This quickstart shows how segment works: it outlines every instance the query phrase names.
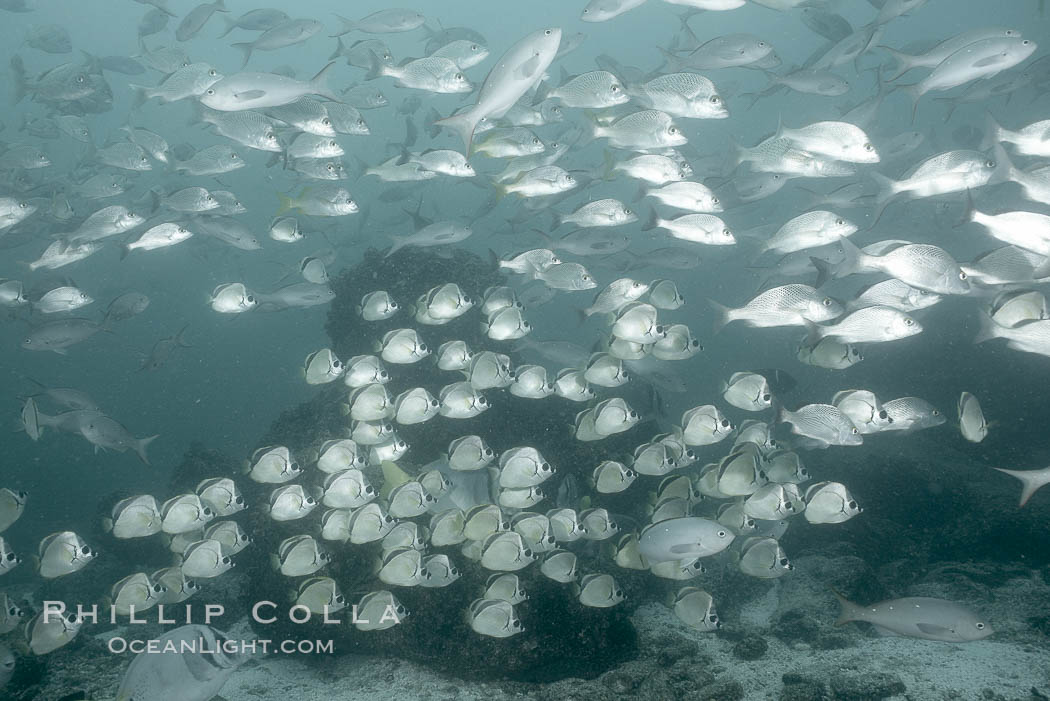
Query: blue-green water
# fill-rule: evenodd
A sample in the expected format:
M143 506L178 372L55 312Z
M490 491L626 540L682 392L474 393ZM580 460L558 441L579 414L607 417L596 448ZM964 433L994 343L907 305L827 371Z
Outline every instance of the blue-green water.
M1034 131L1035 153L993 132L991 119L1011 132L1048 118L1047 20L1041 2L929 1L885 22L859 57L825 67L850 87L836 96L786 90L752 99L776 77L820 62L833 43L813 30L806 14L834 17L860 34L874 27L881 3L852 0L772 9L750 1L735 9L682 15L686 8L655 0L603 22L581 22L582 2L421 3L426 27L365 25L342 36L344 42L381 39L398 63L422 57L441 28L469 28L484 38L488 58L461 71L473 85L470 93L442 94L401 84L338 57L325 79L330 95L305 90L323 104L362 82L382 92L390 104L360 111L369 135L336 134L347 180L310 181L267 153L237 144L202 123L201 91L174 102L138 101L134 85L155 86L167 77L140 54L171 46L231 77L241 69L242 54L230 44L260 35L223 22L256 8L233 0L185 41L175 31L194 4L172 0L166 28L140 39L138 25L151 6L127 1L29 0L31 12L0 2L0 44L10 62L0 116L0 202L13 212L0 229L0 279L20 281L26 298L0 306L1 390L8 429L0 457L0 487L29 494L23 513L0 537L23 562L0 577L0 592L23 609L24 620L0 637L0 648L34 640L24 629L46 600L96 604L127 574L152 573L176 561L162 534L119 540L99 525L121 498L149 494L161 504L212 477L233 477L251 507L233 517L255 542L187 603L222 602L231 613L214 625L228 629L265 596L282 603L305 578L275 574L269 561L283 539L308 532L324 544L333 561L313 575L331 577L352 604L369 592L390 589L412 614L390 631L311 630L310 636L335 639L335 652L411 659L437 675L522 682L519 694L558 694L540 683L622 673L635 663L658 667L651 622L639 621L685 585L712 593L723 630L701 633L661 607L698 656L716 656L755 636L820 652L876 645L866 626L851 624L835 639L833 587L861 604L910 595L951 600L986 617L996 636L968 644L993 661L1018 647L1047 650L1047 493L1018 508L1019 481L990 469L1045 470L1050 450L1045 289L1048 228L1012 226L1009 241L968 220L970 212L1050 214L1050 187L1022 189L1026 177L1047 184L1048 127ZM263 510L277 484L254 481L240 469L258 447L285 444L305 471L291 483L319 489L325 477L313 464L323 441L346 437L352 423L338 411L351 392L341 381L310 386L301 372L308 354L329 346L342 360L372 352L388 330L412 327L433 351L447 339L508 355L513 367L539 362L554 376L607 346L615 328L608 309L580 323L595 294L622 277L673 280L686 302L658 312L659 325L685 324L704 350L681 361L649 358L622 388L593 385L594 399L524 398L504 388L483 388L492 408L476 418L392 422L411 449L396 462L411 477L440 466L458 487L482 474L498 503L499 481L484 470L461 479L443 461L451 439L477 433L499 454L522 445L536 448L556 468L536 505L503 507L503 516L605 507L618 527L605 538L557 539L577 559L576 586L589 574L611 574L628 599L606 608L584 605L571 584L545 578L538 561L516 571L530 599L513 607L526 632L501 639L472 630L463 617L494 571L460 543L425 548L449 556L462 577L443 588L394 585L371 573L384 547L322 541L320 507L302 519L278 523ZM700 477L740 446L737 434L690 445L693 454L613 495L595 489L592 471L605 459L630 464L635 449L682 426L684 411L714 404L735 426L754 419L776 442L756 448L755 471L769 467L774 448L795 451L815 482L839 482L864 509L847 523L809 524L800 509L736 533L734 545L703 558L704 575L676 580L620 565L614 556L647 527L664 478L688 476L695 492L672 515L711 519L757 490L713 494ZM878 343L857 336L864 361L840 371L804 364L796 356L810 324L834 322L779 308L782 324L718 326L712 301L737 309L768 287L818 280L806 253L838 263L842 251L805 245L792 254L803 267L770 279L777 257L758 248L789 219L812 209L828 209L856 224L855 246L890 240L937 245L966 279L966 289L951 295L899 268L834 278L813 294L847 304L867 285L896 276L943 300L925 309L905 308L923 332ZM523 126L547 146L570 144L556 164L575 177L575 188L546 198L502 195L495 180L511 158L471 153L475 177L388 182L362 169L432 149L465 150L456 134L432 122L475 104L487 75L519 41L544 27L560 29L563 45L585 34L579 47L555 58L533 51L550 64L522 89L519 106L552 107L541 98L571 76L610 69L632 100L609 109L560 105L554 121ZM660 48L688 61L699 44L740 33L759 38L767 51L752 65L682 69L709 78L730 112L725 120L670 116L687 143L618 147L593 134L594 123L647 108L639 84L669 73ZM558 250L560 259L585 265L597 287L549 292L522 312L532 331L520 341L486 338L481 302L488 284L507 284L520 295L547 291L542 269L514 275L493 265L524 251L576 232L554 219L603 198L616 198L637 215L625 225L589 229L629 237L627 249L612 256ZM735 146L752 147L788 128L841 120L881 87L886 95L869 121L852 125L882 154L905 131L922 135L915 150L875 163L847 163L794 143L797 163L848 164L851 174L827 178L790 175L788 158L769 167L789 181L771 196L745 202L739 192L754 174L731 160ZM87 624L71 642L45 654L16 650L14 675L2 698L60 698L59 690L112 697L130 656L112 654L94 638L134 629ZM717 247L644 227L653 213L668 219L689 213L644 196L641 180L602 171L643 151L668 155L720 198L716 215L737 243ZM938 410L929 429L864 434L863 445L813 446L818 437L777 412L831 402L838 391L868 389L882 401L919 396ZM1038 46L990 51L974 73L914 101L903 89L937 71L934 63L891 81L890 48L918 55L959 34L995 26ZM394 6L314 1L272 8L323 24L306 40L254 54L243 70L310 78L328 63L344 16L359 19ZM27 397L46 418L70 409L43 395L41 387L79 389L136 438L154 436L145 466L132 450L97 448L83 431L47 427L32 441L23 428ZM215 287L236 281L261 294L301 280L300 261L323 259L335 301L317 306L226 315L208 305ZM193 186L233 192L246 211L231 215L259 240L259 250L240 250L202 232L195 214L154 207L150 196ZM89 214L122 204L149 222L99 239L97 253L55 269L29 267L53 242L73 239ZM899 181L930 157L961 150L994 173L961 186L942 174L933 191L881 200L874 172ZM81 570L45 580L30 561L43 538L73 530L99 554ZM150 171L126 170L103 163L98 152L127 139L127 126L153 131L169 144L168 164L149 157ZM1019 325L998 335L1031 338L1026 353L997 339L975 345L980 317L1013 293L1035 291ZM407 307L441 283L457 283L476 303L451 324L421 324ZM576 414L614 397L625 397L638 422L592 442L573 437ZM409 247L383 259L392 237L413 234L416 205L426 219L471 225L471 236L450 246ZM412 364L388 362L390 398L419 385L435 396L465 373L436 369L433 356ZM343 217L280 211L281 198L334 185L346 188L360 211ZM749 536L777 536L795 568L779 578L751 576L740 566ZM41 326L66 318L88 319L104 328L58 353L24 348ZM220 175L187 175L171 165L212 144L234 146L246 166ZM749 412L722 394L732 374L749 370L769 377L773 399ZM181 221L195 236L169 249L121 251L152 225ZM362 293L388 289L403 308L390 321L364 322L356 310ZM957 402L964 391L980 400L988 436L974 444L960 432ZM39 298L59 286L76 286L95 301L74 311L45 313ZM109 301L131 290L149 296L149 308L126 321L104 321ZM129 188L116 197L90 199L76 185L97 174L122 174ZM49 81L62 72L96 82L94 94L71 100L49 93ZM1011 242L1029 267L984 269L975 258ZM293 244L272 239L268 228L277 214L296 216L306 238ZM402 479L365 450L362 467L375 490ZM931 677L922 683L906 680L915 699L970 692ZM156 343L184 329L187 347L175 347L159 367L142 369ZM786 690L743 683L706 698L772 698ZM932 671L954 643L916 640ZM80 141L59 129L60 117L81 117L91 133ZM1006 698L1029 698L990 672L986 687ZM96 57L129 57L134 75L99 67ZM761 659L775 680L787 670L776 646ZM1044 671L1025 680L1034 698L1046 698L1048 680ZM770 590L780 598L769 617L750 615ZM51 165L27 169L16 153L45 153ZM856 188L852 201L821 204L840 187ZM270 122L283 148L299 130ZM46 52L31 30L72 49ZM635 693L690 698L652 684ZM403 520L429 526L438 507ZM534 341L570 343L566 348L526 349ZM833 698L853 698L829 676ZM645 256L671 247L679 251L654 262ZM168 631L154 619L144 639ZM36 209L15 223L21 203ZM1018 596L1017 581L1037 583ZM861 674L887 668L874 660Z

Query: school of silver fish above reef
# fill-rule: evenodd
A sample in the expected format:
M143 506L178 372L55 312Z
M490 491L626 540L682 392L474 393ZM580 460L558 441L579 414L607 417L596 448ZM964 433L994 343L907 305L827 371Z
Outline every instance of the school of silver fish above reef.
M656 602L698 649L726 640L741 661L766 655L765 634L821 651L867 645L877 633L925 641L931 670L950 643L1009 643L1050 650L1048 517L1050 381L1050 55L1050 27L1040 0L991 5L975 0L603 0L430 3L408 8L320 0L275 8L183 0L0 0L7 89L0 118L0 307L10 424L0 470L0 697L208 701L265 657L222 647L234 624L260 638L331 638L336 652L406 658L462 680L509 680L535 685L598 677L602 690L578 698L761 698L727 677L704 689L622 683L632 661L649 658L634 617ZM781 699L905 698L903 682L857 692L837 672L828 682L784 674ZM100 642L136 629L163 643L199 642L194 652L112 656ZM992 606L1017 579L1044 583L1024 608ZM798 576L819 586L791 609L785 583ZM772 623L755 624L755 601L780 596ZM227 618L204 621L204 605L223 605ZM982 698L1015 699L992 680Z

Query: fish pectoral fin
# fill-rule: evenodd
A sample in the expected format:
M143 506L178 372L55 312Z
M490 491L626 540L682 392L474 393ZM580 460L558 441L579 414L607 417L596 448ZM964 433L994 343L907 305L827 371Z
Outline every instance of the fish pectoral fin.
M267 93L263 90L258 89L235 93L234 95L235 99L241 101L254 100L262 97Z
M1001 62L1001 58L998 54L980 59L973 64L972 63L973 67L983 67L996 64Z
M524 61L514 72L515 78L521 79L525 79L534 74L539 64L540 58L538 54L537 54Z
M938 625L927 623L916 623L916 628L927 635L934 635L940 637L951 635L952 633L951 629Z
M678 544L670 547L669 551L674 554L689 554L695 551L695 546L691 544Z

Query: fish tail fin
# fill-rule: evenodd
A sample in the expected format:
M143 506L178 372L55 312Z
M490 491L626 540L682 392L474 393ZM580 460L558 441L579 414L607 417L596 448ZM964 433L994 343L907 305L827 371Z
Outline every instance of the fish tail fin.
M584 129L577 144L583 146L590 143L595 140L604 136L604 130L597 120L595 115L589 111L584 111Z
M831 265L828 261L815 257L810 256L811 264L817 269L817 276L813 286L818 289L822 288L826 282L834 277Z
M133 108L141 107L151 96L149 93L150 87L131 83L129 85L133 92Z
M243 58L241 67L242 71L251 57L254 46L254 42L240 42L231 44L231 47L236 49L242 52Z
M712 299L707 299L708 303L716 314L716 318L713 327L713 333L717 334L720 331L733 320L732 311L730 308Z
M1048 258L1038 267L1032 272L1032 280L1042 280L1045 278L1050 277L1050 258Z
M1045 477L1039 477L1043 470L1018 471L1000 468L992 468L998 471L1016 478L1022 483L1022 490L1019 501L1019 508L1024 506L1035 492L1041 487L1046 484Z
M384 65L379 59L378 55L374 51L368 50L368 59L369 67L364 80L368 81L377 79L384 76L383 70Z
M552 89L551 85L546 81L541 81L534 92L533 104L538 104L547 100ZM566 70L562 66L559 83L559 86L564 84L566 82L567 74Z
M331 91L327 84L327 76L336 62L332 60L316 74L311 78L309 82L315 94L322 96L334 102L339 102L340 98Z
M985 119L985 131L979 149L983 151L993 148L995 144L999 143L1004 131L995 118L990 112L986 112Z
M148 466L152 466L147 454L147 449L150 444L159 437L159 434L136 440L134 444L134 450L143 463Z
M331 35L329 37L339 37L357 29L357 22L342 16L336 13L332 13L343 23L343 30L337 34Z
M874 228L880 219L885 209L892 200L898 193L896 182L876 171L871 171L870 175L875 182L879 189L876 199L877 210L874 220L870 228Z
M974 339L974 344L981 344L994 339L1002 337L1001 328L990 315L981 311L978 315L979 329L977 334Z
M913 67L912 62L913 56L896 50L889 47L880 45L879 48L886 52L895 63L892 70L886 80L892 81L897 79Z
M966 194L966 209L958 222L956 223L954 228L957 228L973 221L977 213L971 190L967 187Z
M293 209L294 205L292 198L282 193L278 193L277 195L279 203L279 207L275 216L279 216Z
M836 264L830 266L829 269L833 277L838 278L846 277L861 271L865 264L870 258L859 248L848 239L843 237L839 242L844 254L843 260Z
M179 347L184 348L193 348L192 344L187 343L185 339L185 334L188 328L189 324L187 322L177 333L174 339L175 344Z
M840 606L840 611L834 626L841 626L847 623L858 619L858 612L863 608L848 600L840 593L833 588L829 588L837 600Z
M807 335L804 344L809 347L815 347L823 338L823 331L819 325L807 319L803 319L803 322L807 331Z
M228 18L230 17L221 16L222 20L226 23L226 28L224 32L220 34L218 38L222 38L228 35L232 30L236 28L237 24L236 19Z
M399 236L392 234L388 235L394 242L384 255L384 258L387 258L407 245L407 241L408 237Z
M614 179L615 167L616 164L614 155L611 149L606 149L603 154L603 164L600 170L599 177L606 182Z
M332 61L336 60L340 56L344 54L345 50L345 44L344 44L341 36L337 37L337 46L327 60Z
M745 93L741 93L738 97L742 99L746 98L749 99L749 103L745 108L746 110L750 110L764 93L765 92Z
M434 121L433 124L454 131L461 139L464 145L465 155L470 156L472 149L472 143L475 129L480 120L473 110L468 110L462 113Z
M656 229L660 226L660 219L656 210L655 207L650 209L646 222L641 229L641 231L650 231Z
M14 79L14 97L13 102L16 104L24 98L28 90L28 84L26 78L26 72L23 60L20 55L16 53L10 60L10 65Z
M426 126L426 132L431 139L436 138L440 131L440 127L435 123L440 120L440 115L435 108L430 107L424 118L424 123Z
M1009 155L1001 143L995 143L993 147L993 156L996 166L990 182L995 183L999 183L1017 179L1020 173L1010 158Z
M903 85L898 88L902 91L911 99L913 107L911 114L911 123L914 123L920 98L924 94L920 83L914 83L916 84Z
M657 45L657 48L664 57L664 64L660 67L659 72L669 71L676 72L682 67L682 61L674 54L669 50Z
M730 137L726 157L722 165L722 176L727 177L734 173L744 160L745 154L744 150L734 137Z

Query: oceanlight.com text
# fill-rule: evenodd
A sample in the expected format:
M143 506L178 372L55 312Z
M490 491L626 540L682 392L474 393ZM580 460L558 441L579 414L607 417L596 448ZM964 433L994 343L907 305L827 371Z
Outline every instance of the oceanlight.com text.
M334 654L334 640L294 640L288 639L276 641L267 639L209 641L202 638L191 640L132 639L117 636L110 639L107 643L108 651L114 654L200 654L204 655L222 653L229 656L238 655L271 654Z

